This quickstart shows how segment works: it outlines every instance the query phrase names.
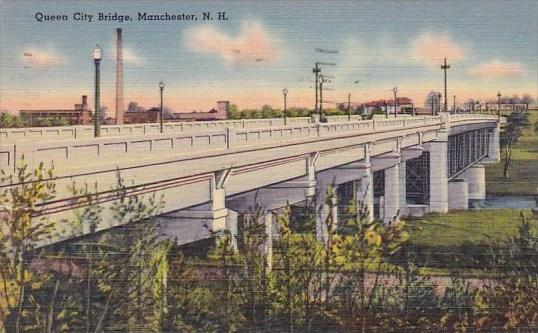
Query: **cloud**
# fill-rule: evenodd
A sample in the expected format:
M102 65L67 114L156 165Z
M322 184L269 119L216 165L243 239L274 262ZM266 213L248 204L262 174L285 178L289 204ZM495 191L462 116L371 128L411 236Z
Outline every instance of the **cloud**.
M21 57L22 60L25 65L33 68L46 69L56 66L63 62L64 58L60 55L53 49L45 49L27 48L23 50Z
M525 72L523 67L521 64L514 62L505 62L498 60L493 60L493 61L476 66L468 70L467 73L469 76L481 78L502 78L515 77L522 76Z
M241 26L239 33L235 36L226 33L212 26L204 26L191 28L185 32L185 40L186 46L195 52L217 55L227 62L233 64L253 64L259 62L276 62L279 58L279 53L275 45L275 39L271 37L260 23L252 21L244 21Z
M454 42L448 33L439 33L427 32L419 35L411 44L411 56L417 61L426 63L427 65L434 66L440 65L445 57L451 62L465 59L465 49Z
M124 48L123 50L123 54L124 62L135 65L140 65L142 64L142 60L135 52L128 48Z
M124 64L134 65L135 66L139 66L143 64L143 58L139 57L137 53L131 49L124 46L123 49L123 58ZM108 48L109 52L110 59L112 59L115 64L116 58L116 46L114 43L109 49Z

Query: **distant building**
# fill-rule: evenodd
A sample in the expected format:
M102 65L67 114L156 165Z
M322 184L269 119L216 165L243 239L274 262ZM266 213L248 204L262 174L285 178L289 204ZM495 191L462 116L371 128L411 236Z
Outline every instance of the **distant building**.
M154 123L159 121L160 117L160 109L155 107L150 109L141 111L128 111L124 113L124 124L147 123Z
M398 97L397 100L397 109L395 106L394 100L378 100L370 101L361 105L362 113L365 115L369 115L375 112L386 112L387 108L389 114L394 114L396 108L398 113L407 113L411 114L413 110L414 106L413 101L406 97Z
M49 109L27 110L19 110L20 117L25 120L31 126L41 120L47 120L52 121L54 120L65 119L69 125L76 125L89 124L92 119L92 111L89 109L87 101L87 95L82 95L82 104L75 104L73 109Z
M203 121L224 120L228 119L229 111L229 101L218 101L216 108L213 108L207 112L178 112L170 114L164 114L164 121L167 122L194 121ZM128 111L124 113L124 121L126 124L141 123L154 123L160 121L160 108L154 107L147 110L133 111Z
M217 107L212 109L207 112L203 112L173 113L171 117L173 121L203 121L224 120L228 119L229 113L229 101L217 101Z

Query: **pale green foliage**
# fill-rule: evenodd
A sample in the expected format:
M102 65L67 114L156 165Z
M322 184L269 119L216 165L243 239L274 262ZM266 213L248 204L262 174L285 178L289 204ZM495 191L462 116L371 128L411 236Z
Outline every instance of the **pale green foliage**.
M28 294L32 284L41 283L46 277L33 275L29 270L27 263L31 260L35 246L40 242L47 241L54 231L55 225L45 217L40 216L39 204L55 197L56 190L53 178L53 169L46 169L42 162L34 171L30 171L23 158L16 168L14 174L6 174L2 169L0 183L4 186L0 193L0 270L2 281L0 304L0 323L5 324L9 315L13 314L14 325L13 329L18 332L21 328L21 320L31 315L28 311L23 311L24 305L29 299Z

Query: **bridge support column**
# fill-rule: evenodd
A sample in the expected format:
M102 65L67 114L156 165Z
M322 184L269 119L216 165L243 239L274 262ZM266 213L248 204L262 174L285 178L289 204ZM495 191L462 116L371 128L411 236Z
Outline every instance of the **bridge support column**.
M272 264L273 246L273 214L270 212L266 212L264 215L264 221L266 238L265 241L264 249L266 256L266 269L271 272L272 268Z
M468 209L468 183L463 179L454 179L448 183L448 205L450 210L464 210Z
M402 159L401 163L399 165L399 204L400 216L404 216L407 215L407 208L406 187L406 162Z
M430 194L429 211L431 212L444 213L448 211L448 191L447 152L448 130L440 130L436 141L426 143L424 146L429 153L430 158L429 162L430 184Z
M338 187L335 185L325 185L321 182L316 189L317 190L316 197L316 237L318 241L323 242L327 240L328 233L327 226L326 222L330 215L332 215L332 226L334 230L337 226L338 222L338 205L337 191ZM327 202L328 197L327 199L329 188L331 192L331 203Z
M384 222L387 223L397 220L400 214L400 163L399 163L389 168L385 169L384 204Z
M489 163L496 163L500 162L500 122L497 122L497 126L490 132L488 132L488 155L486 159L484 159L484 162Z
M238 250L237 242L238 226L238 221L239 215L236 211L228 209L228 214L226 218L226 229L229 233L231 238L230 240L231 246L234 251Z
M364 175L357 182L357 192L356 197L357 201L357 207L361 207L359 205L361 202L363 206L367 209L368 215L368 221L373 221L374 217L374 208L373 173L371 169L370 163L364 166Z
M486 199L486 193L485 170L485 166L481 164L477 164L469 168L462 173L461 177L465 179L468 183L468 195L470 200L482 200Z
M159 233L165 237L173 240L179 245L203 239L209 238L226 228L228 211L225 205L226 192L223 186L229 173L224 171L216 174L212 182L209 197L209 202L201 205L160 215L154 218L159 227Z

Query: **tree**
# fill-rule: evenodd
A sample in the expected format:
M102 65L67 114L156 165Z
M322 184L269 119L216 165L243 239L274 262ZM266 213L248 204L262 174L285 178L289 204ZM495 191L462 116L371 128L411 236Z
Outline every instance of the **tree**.
M6 111L7 112L2 112L0 115L0 128L15 128L26 127L27 125L25 120L21 117L16 115L12 115L12 114Z
M129 101L127 112L142 112L146 111L146 109L138 104L138 102L131 101L130 103Z
M511 239L506 250L500 251L491 250L497 254L490 264L489 271L494 273L495 280L491 281L479 290L475 297L476 326L480 328L495 327L502 327L507 330L522 328L538 328L538 300L536 296L536 290L538 290L538 236L529 223L529 218L522 213L517 236ZM537 213L533 212L531 217L535 222L538 217Z
M436 114L438 109L439 111L439 108L441 101L439 97L440 93L441 92L431 91L432 92L428 93L427 97L424 103L424 107L429 110L431 110L432 106L432 101L433 103L433 109Z
M509 179L509 167L511 166L512 158L512 154L514 146L519 140L522 134L522 129L528 126L528 114L524 112L513 112L508 116L506 117L507 121L507 125L502 133L501 131L500 140L501 147L503 154L502 153L503 171L503 175L505 179Z
M51 236L55 226L53 222L40 215L39 204L54 198L56 192L52 168L48 169L41 163L34 171L30 171L23 158L16 169L15 174L7 174L1 169L0 184L5 185L0 193L0 270L2 281L2 298L0 302L0 325L10 327L15 332L21 332L23 317L29 315L27 311L23 311L31 298L29 291L34 283L42 282L45 277L32 274L28 266L33 256L36 245ZM13 321L8 323L9 319Z
M229 105L229 109L228 118L231 119L240 119L241 117L240 113L236 104L231 104Z

